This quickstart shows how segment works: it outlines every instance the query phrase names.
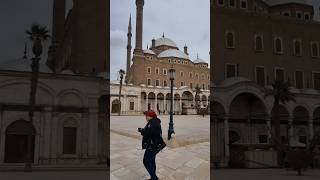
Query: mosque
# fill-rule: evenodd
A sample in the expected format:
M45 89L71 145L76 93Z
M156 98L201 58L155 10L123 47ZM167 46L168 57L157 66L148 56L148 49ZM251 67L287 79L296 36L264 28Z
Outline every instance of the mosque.
M119 101L119 81L115 81L111 82L111 98L110 105L112 114L118 114L120 110L122 114L140 114L144 111L150 108L161 113L169 113L171 95L170 90L169 69L174 68L176 73L174 84L174 110L175 114L195 114L197 108L208 109L209 101L209 88L210 75L208 63L204 60L199 58L193 60L189 57L188 48L186 44L181 51L176 43L172 40L164 35L159 38L151 40L151 46L144 50L142 45L143 31L143 12L144 0L136 0L137 11L136 14L136 40L132 59L131 56L132 47L131 42L132 33L131 16L129 20L127 39L128 37L127 52L127 62L125 82L122 87L122 94L120 98L121 104ZM200 89L200 92L196 92L196 89Z

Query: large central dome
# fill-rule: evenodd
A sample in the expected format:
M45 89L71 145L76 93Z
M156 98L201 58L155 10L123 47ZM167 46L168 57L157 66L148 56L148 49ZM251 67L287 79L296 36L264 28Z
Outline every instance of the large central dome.
M166 50L162 52L158 55L159 58L170 57L174 57L178 58L189 59L188 55L187 55L183 52L179 50L173 49L170 49Z
M285 4L291 3L304 4L309 4L304 0L264 0L265 2L271 6Z
M155 40L155 47L164 46L168 46L177 48L177 47L176 43L172 40L168 38L164 37L162 37Z

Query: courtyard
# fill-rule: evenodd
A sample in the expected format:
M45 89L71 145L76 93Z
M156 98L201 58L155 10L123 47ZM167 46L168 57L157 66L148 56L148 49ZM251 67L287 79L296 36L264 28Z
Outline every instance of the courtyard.
M167 143L168 145L163 151L159 153L156 160L157 164L157 174L160 179L171 180L181 180L188 179L205 180L210 179L210 147L209 140L210 132L209 127L210 123L209 116L203 117L201 116L191 115L189 116L174 116L175 137L172 141ZM147 179L149 178L148 174L143 165L142 160L144 151L141 148L141 139L140 134L136 131L140 127L144 127L146 122L143 116L112 116L110 123L110 140L111 138L110 147L111 173L110 175L112 180L128 180ZM158 116L162 121L162 127L164 139L167 139L167 133L169 120L169 116Z

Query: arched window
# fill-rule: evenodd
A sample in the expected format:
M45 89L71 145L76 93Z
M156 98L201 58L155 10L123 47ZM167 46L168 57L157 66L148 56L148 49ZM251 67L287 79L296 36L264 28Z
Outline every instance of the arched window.
M229 48L234 48L235 46L235 40L234 33L232 32L227 32L226 35L226 47Z
M294 55L297 56L301 56L302 54L302 44L300 40L294 40Z
M319 55L319 44L317 42L313 42L311 43L312 53L312 57L318 57Z
M256 35L255 40L255 50L258 51L263 51L263 39L261 35Z
M281 38L275 38L275 53L282 54L283 53L282 40Z

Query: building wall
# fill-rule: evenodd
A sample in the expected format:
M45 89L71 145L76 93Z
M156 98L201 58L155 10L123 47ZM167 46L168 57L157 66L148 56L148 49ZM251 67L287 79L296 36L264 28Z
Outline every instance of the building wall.
M318 32L320 28L320 24L312 21L306 21L282 17L270 16L262 14L255 14L240 10L236 10L232 11L227 9L215 8L212 17L211 22L215 28L213 30L213 42L212 46L213 50L213 63L214 80L217 85L225 79L225 67L226 63L239 64L239 76L247 78L255 81L255 66L261 66L265 67L266 77L272 82L274 78L274 67L284 68L286 79L294 80L294 72L297 70L304 70L304 77L305 85L312 89L312 71L320 71L319 57L315 58L311 57L311 47L310 42L315 41L320 42L320 37ZM235 34L235 49L229 49L225 47L225 35L226 31L233 31ZM255 34L263 34L264 48L264 52L256 52L254 49L254 40ZM283 54L278 54L274 53L274 37L281 37L283 40ZM302 40L302 56L294 56L293 49L293 39ZM227 20L232 18L232 21Z
M106 118L99 120L98 100L105 90L100 88L100 83L102 83L99 78L91 77L83 77L71 75L57 75L53 77L51 74L40 74L36 99L36 107L33 124L36 130L35 143L35 155L34 160L35 164L40 165L70 164L73 165L93 165L99 163L106 163L107 153L106 149L98 144L106 144L107 140L106 135L107 127L100 124L106 124ZM4 165L6 136L6 129L12 123L18 120L22 120L29 121L28 109L30 82L29 77L26 73L10 72L0 72L0 96L3 97L0 101L0 133L0 164ZM63 127L76 127L77 131L76 154L63 154L62 150L63 146Z

